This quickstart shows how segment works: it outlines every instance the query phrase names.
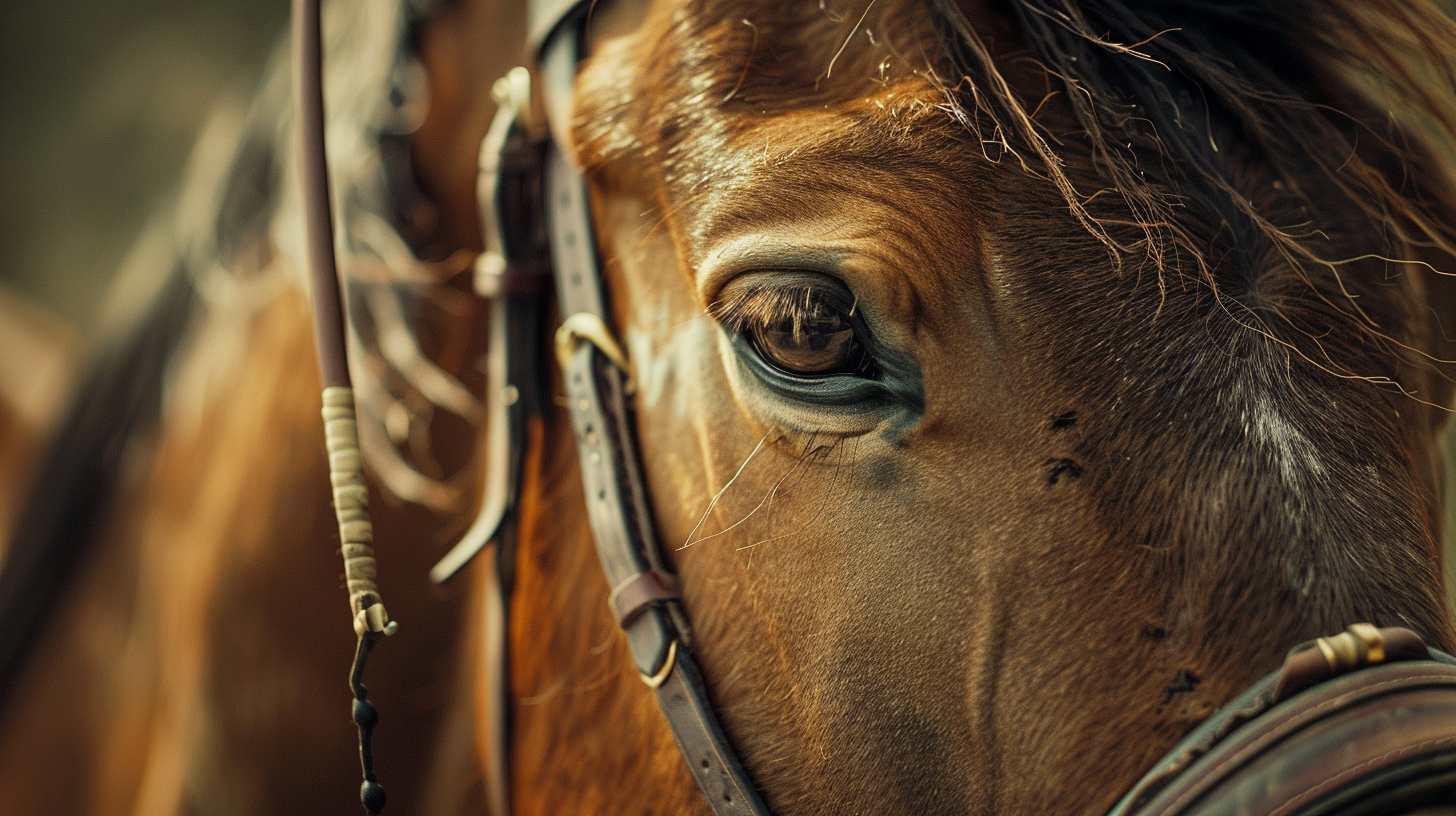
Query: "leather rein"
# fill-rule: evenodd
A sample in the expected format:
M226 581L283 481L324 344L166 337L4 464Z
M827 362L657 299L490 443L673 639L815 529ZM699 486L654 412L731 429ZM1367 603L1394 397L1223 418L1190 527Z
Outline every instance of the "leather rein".
M630 365L613 333L593 232L586 181L544 126L533 120L532 74L518 67L494 86L499 112L482 146L478 190L486 246L476 265L476 290L491 303L486 395L485 480L481 510L465 537L431 570L432 581L445 582L482 551L492 557L485 600L489 738L486 787L492 816L510 815L509 605L513 587L519 493L530 424L549 410L540 341L551 312L546 294L554 289L562 322L555 332L555 354L562 373L595 547L636 669L655 695L688 766L716 816L766 816L770 813L717 718L694 654L692 633L677 584L656 539L633 430ZM1280 669L1261 680L1179 743L1115 805L1109 816L1195 816L1230 813L1371 816L1456 800L1456 659L1426 647L1411 631L1354 624L1346 633L1296 646ZM319 54L296 46L302 150L320 356L327 385L348 385L324 154ZM529 0L529 45L538 60L537 80L547 108L569 113L591 0ZM363 659L379 634L391 631L376 589L354 602L360 646L352 680L365 776L363 799L371 814L371 784L384 803L368 759L368 732L375 718L359 683ZM295 0L295 40L318 36L318 0Z

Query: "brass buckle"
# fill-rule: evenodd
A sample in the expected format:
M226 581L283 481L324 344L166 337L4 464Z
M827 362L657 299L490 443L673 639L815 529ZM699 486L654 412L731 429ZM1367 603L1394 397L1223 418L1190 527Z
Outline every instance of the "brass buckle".
M1316 644L1326 661L1332 673L1337 675L1364 665L1375 665L1385 662L1385 647L1384 638L1376 627L1368 623L1356 623L1348 627L1346 631L1331 637L1317 639Z
M593 313L579 312L568 317L558 329L555 335L555 349L559 365L564 372L568 368L571 357L584 341L590 343L627 376L626 393L633 393L635 388L626 354L601 317Z
M497 79L492 86L492 97L499 107L510 111L522 127L529 131L533 130L535 125L532 106L532 75L526 67L518 66L513 68L505 75Z

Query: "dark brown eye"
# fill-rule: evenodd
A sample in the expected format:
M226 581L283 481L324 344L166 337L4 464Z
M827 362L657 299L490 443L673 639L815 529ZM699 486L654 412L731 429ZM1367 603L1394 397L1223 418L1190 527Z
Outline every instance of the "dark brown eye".
M764 285L760 280L729 287L710 311L730 330L749 342L760 358L771 366L788 374L808 377L848 374L867 376L873 369L872 359L861 344L852 317L856 303L842 285L801 277L778 285Z
M837 373L852 373L857 370L864 354L851 327L836 314L795 323L787 323L768 328L750 328L748 332L751 341L767 361L791 373L810 375Z

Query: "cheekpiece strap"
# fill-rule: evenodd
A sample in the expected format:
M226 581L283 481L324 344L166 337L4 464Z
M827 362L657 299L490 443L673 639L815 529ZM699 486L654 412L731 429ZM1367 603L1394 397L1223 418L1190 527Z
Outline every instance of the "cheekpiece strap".
M706 686L691 651L691 634L676 583L658 546L639 461L628 398L631 391L630 365L610 330L610 318L601 281L585 179L554 143L545 157L546 214L556 292L564 322L556 343L580 464L588 513L597 552L612 595L613 611L626 635L634 664L645 683L652 688L687 764L716 816L766 816L770 813L736 755L713 710ZM541 0L531 10L554 5L565 20L531 20L532 32L542 31L541 77L548 107L570 108L580 54L583 3L557 3Z

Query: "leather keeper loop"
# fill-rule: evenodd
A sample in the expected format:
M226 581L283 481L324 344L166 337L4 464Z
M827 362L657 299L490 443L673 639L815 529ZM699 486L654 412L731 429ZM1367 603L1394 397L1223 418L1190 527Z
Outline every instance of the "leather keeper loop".
M674 578L656 570L651 570L634 575L613 589L609 600L619 625L625 628L650 605L667 601L679 600L681 596Z
M1286 658L1274 688L1273 700L1281 701L1332 678L1366 665L1426 659L1428 654L1425 644L1413 631L1398 627L1378 629L1368 624L1355 624L1341 634L1308 642L1295 647Z

